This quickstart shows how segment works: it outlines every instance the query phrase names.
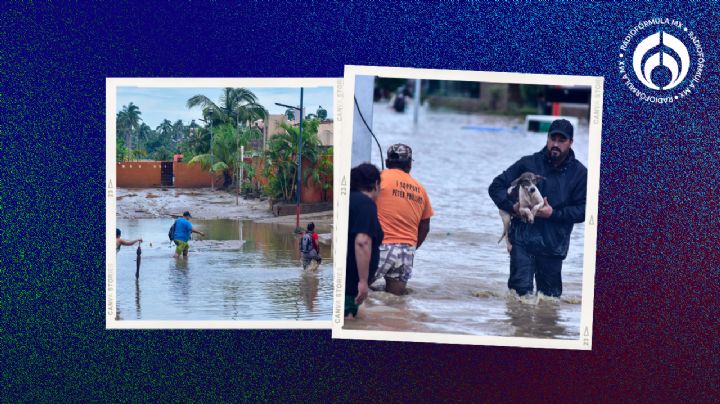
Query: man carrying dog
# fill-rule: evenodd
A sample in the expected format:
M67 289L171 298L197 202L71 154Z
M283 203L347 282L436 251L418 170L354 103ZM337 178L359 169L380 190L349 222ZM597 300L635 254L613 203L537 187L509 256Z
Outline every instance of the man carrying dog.
M415 250L421 246L430 230L430 218L434 213L428 196L422 185L409 174L412 168L412 151L409 146L402 144L393 144L387 150L386 169L381 173L380 193L376 201L379 221L385 234L383 243L380 247L380 263L373 282L384 276L386 283L386 291L398 295L407 294L406 285L412 274Z
M534 292L533 277L537 285L537 290L548 296L559 297L562 292L561 269L569 248L570 236L574 223L582 223L585 219L587 184L587 168L576 159L572 149L574 128L571 123L564 119L557 119L550 124L546 146L540 151L532 155L523 157L494 179L489 188L489 195L498 208L514 215L518 214L518 204L510 201L507 191L513 181L527 171L545 178L537 186L544 198L544 206L536 212L534 224L525 223L516 216L512 219L509 232L509 238L512 245L510 256L510 274L507 286L521 296Z

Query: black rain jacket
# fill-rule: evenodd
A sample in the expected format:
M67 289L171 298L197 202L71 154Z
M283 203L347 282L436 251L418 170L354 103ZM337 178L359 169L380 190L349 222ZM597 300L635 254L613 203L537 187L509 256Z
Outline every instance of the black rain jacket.
M509 199L507 191L513 181L526 171L546 177L536 185L542 195L546 197L553 210L551 217L547 219L536 218L533 224L525 223L514 216L509 231L510 243L520 245L533 254L538 255L565 258L568 251L571 231L574 223L582 223L585 219L587 184L587 168L576 159L572 149L564 162L557 168L548 161L546 146L542 150L532 155L523 157L493 180L489 188L489 194L496 206L514 215L513 202Z

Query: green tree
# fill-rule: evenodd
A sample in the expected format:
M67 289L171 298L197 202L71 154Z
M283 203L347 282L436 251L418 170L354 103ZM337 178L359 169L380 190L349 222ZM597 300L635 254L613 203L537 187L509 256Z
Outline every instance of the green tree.
M232 124L228 123L215 128L212 144L212 153L208 152L196 155L190 160L189 165L200 164L201 168L212 173L222 171L224 176L224 187L229 187L234 184L238 184L237 169L241 166L247 171L252 170L251 166L240 159L240 146L246 146L252 140L258 138L263 134L256 128L235 128Z
M188 128L183 124L182 120L178 119L172 126L173 130L172 135L172 139L174 143L179 143L187 137L188 133ZM191 124L191 128L194 123L194 120Z
M120 136L116 136L116 161L119 162L124 162L128 160L128 151L125 145L123 138Z
M265 160L262 174L269 180L265 191L270 197L290 202L295 198L297 185L297 160L299 127L286 123L281 123L282 132L271 137L268 142L268 148L265 152ZM320 182L320 174L315 168L321 155L321 144L317 134L320 120L314 119L303 121L302 152L303 161L309 161L311 169L303 170L301 181L306 184L311 176Z
M142 114L138 106L130 102L127 106L123 106L123 108L117 115L116 121L118 129L122 131L122 133L125 137L124 141L127 149L132 150L132 146L133 134L140 130L140 123L143 119L139 116Z
M232 88L228 87L223 89L222 93L217 104L205 95L196 95L190 98L186 104L188 108L193 108L199 106L203 109L203 116L208 119L211 126L218 126L224 124L231 124L236 127L241 126L247 126L247 123L259 119L263 119L267 116L267 112L263 106L257 103L257 98L253 92L244 88Z
M173 137L174 133L174 129L173 125L170 120L164 119L160 125L155 130L161 139L166 140L168 144Z

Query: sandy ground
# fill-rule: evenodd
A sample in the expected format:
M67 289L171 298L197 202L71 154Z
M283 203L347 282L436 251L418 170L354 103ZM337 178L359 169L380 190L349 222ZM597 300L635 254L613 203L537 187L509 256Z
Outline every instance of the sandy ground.
M117 192L116 217L126 219L154 218L167 217L180 217L184 211L189 211L194 219L229 219L250 220L258 222L284 224L295 228L296 220L295 215L275 217L270 210L270 206L267 200L250 199L246 200L240 197L237 205L235 194L224 191L214 191L209 188L194 189L153 188L133 189L118 188ZM300 215L301 226L310 221L315 222L318 232L328 232L332 230L333 216L332 211L323 212Z

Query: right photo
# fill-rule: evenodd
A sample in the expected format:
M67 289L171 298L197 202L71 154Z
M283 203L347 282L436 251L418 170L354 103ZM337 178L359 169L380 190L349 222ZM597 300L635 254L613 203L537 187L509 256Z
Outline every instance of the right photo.
M352 124L348 179L347 224L346 256L343 280L344 291L341 302L336 292L334 337L589 349L592 326L592 292L595 254L602 78L552 76L347 66L345 82L346 95L352 83L352 98L345 96L345 110L353 109L352 123L345 121L346 134ZM340 305L342 309L342 325L338 327Z

